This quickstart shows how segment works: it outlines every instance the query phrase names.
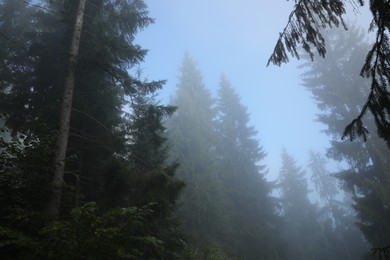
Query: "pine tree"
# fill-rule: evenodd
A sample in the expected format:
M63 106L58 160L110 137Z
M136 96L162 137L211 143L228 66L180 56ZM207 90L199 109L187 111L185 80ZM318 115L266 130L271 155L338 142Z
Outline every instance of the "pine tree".
M351 201L346 199L350 197L345 195L344 200L341 200L341 195L336 183L337 179L326 169L327 160L319 152L309 151L309 164L308 166L311 171L311 178L321 203L321 205L318 217L318 222L322 232L322 243L327 249L327 255L328 259L360 259L368 249L368 243L364 240L362 235L355 224L355 212L351 207Z
M128 69L139 65L147 52L133 42L136 32L152 22L143 1L116 1L94 0L87 3L85 11L85 29L82 33L79 60L75 77L75 88L64 179L65 183L62 193L59 221L49 221L44 210L51 192L50 179L53 173L54 141L57 134L60 88L64 75L72 17L76 7L76 1L55 1L39 2L31 6L25 1L1 1L0 21L9 19L10 23L0 23L0 28L18 32L18 39L6 39L8 51L0 53L5 63L0 91L1 99L1 114L7 118L6 124L14 133L14 138L0 154L0 161L5 162L0 169L1 201L3 206L0 212L2 241L1 257L6 259L11 256L16 259L45 259L49 258L64 259L89 258L100 259L128 257L133 258L155 258L182 259L185 246L177 229L177 223L171 214L183 184L175 178L176 165L166 163L166 148L162 121L172 112L172 108L155 104L151 98L164 83L139 80L139 76L129 74ZM16 40L26 41L26 51L15 44ZM128 115L124 116L124 107L131 98L135 101L129 105ZM23 27L30 29L28 22L32 22L31 32L22 31ZM17 19L20 13L27 14L21 19ZM13 19L24 23L12 23Z
M348 163L348 168L337 175L343 182L344 189L353 195L354 207L358 214L358 224L366 239L375 247L382 247L389 243L389 212L388 208L390 195L387 188L389 184L388 160L386 158L387 150L385 142L375 133L375 119L369 116L365 116L365 124L371 134L367 136L367 142L360 141L350 142L346 140L340 140L345 123L352 119L355 113L360 109L361 102L367 94L370 83L354 74L360 69L357 60L363 59L364 52L369 48L363 40L363 35L356 29L351 29L348 36L338 30L330 33L328 39L330 43L327 59L305 64L308 69L303 75L304 85L312 94L321 112L317 119L326 126L325 133L332 137L332 144L327 153L330 158ZM350 48L352 43L355 48Z
M177 86L176 94L172 101L172 105L177 107L177 110L167 123L168 135L172 144L171 153L171 158L180 164L177 174L178 178L184 181L186 185L180 200L181 205L178 211L178 215L183 225L183 229L189 236L190 244L194 250L204 250L212 244L220 248L225 234L224 225L226 213L222 210L226 209L221 187L221 180L218 172L216 150L216 136L214 128L214 120L216 113L213 100L209 91L203 84L201 75L192 58L186 53L180 68L179 82Z
M334 202L336 198L338 192L336 187L336 178L330 175L330 172L326 169L326 165L327 161L319 152L315 152L311 149L309 152L309 162L308 166L311 171L311 180L314 184L317 193L322 203L328 204Z
M75 74L77 66L80 43L86 0L79 0L74 23L69 53L68 57L66 74L64 82L63 92L60 113L59 124L59 128L56 141L56 146L54 160L54 172L51 184L53 187L52 195L50 196L47 211L53 218L58 218L59 214L64 179L65 167L66 153L68 145L68 141L70 128L70 119L72 111L72 105L75 81Z
M303 259L318 258L321 254L321 242L319 239L316 207L309 201L308 194L308 186L306 178L306 172L297 165L293 157L284 150L281 157L282 161L281 168L279 174L279 181L281 204L283 215L285 220L285 224L283 236L286 240L288 244L286 252L287 259Z
M275 259L282 254L280 246L279 228L281 223L275 211L276 203L270 195L273 186L265 180L266 171L265 166L260 164L265 158L266 154L256 139L256 130L249 125L249 115L246 109L241 103L240 98L226 78L222 76L219 84L217 104L218 114L216 127L219 140L217 151L221 166L219 170L226 195L230 204L229 223L231 244L229 248L234 255L247 259Z

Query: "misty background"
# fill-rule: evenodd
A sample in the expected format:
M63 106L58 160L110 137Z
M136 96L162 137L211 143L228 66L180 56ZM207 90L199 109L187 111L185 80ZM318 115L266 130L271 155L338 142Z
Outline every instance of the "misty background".
M241 97L251 116L251 123L258 131L258 137L268 155L265 160L269 170L268 178L276 180L280 166L280 156L283 148L289 151L302 166L306 166L310 149L325 153L329 138L320 131L325 128L314 119L318 109L309 94L301 85L300 76L301 71L296 67L301 63L291 56L290 62L279 67L272 65L265 67L274 47L280 31L286 26L288 16L293 8L293 2L278 0L267 3L251 0L238 2L233 0L192 1L168 0L166 1L147 1L151 17L155 18L156 23L141 31L136 39L137 43L149 50L144 62L141 66L144 76L149 79L166 79L167 83L161 92L160 99L166 104L173 93L178 82L178 69L185 53L189 53L194 59L203 77L205 85L215 94L221 74L226 75ZM370 15L364 7L357 10L359 12L348 12L347 20L356 21L365 29L369 23ZM334 162L331 166L334 170L340 167Z
M356 137L353 142L342 138L345 127L359 114L372 85L387 90L388 38L375 45L385 51L374 53L380 65L365 57L375 41L372 34L366 34L371 19L366 9L348 5L345 20L349 30L324 27L337 24L343 12L343 1L278 1L0 0L0 259L379 259L390 250L390 161L387 158L388 148L372 113L363 115L368 132L366 142ZM319 36L316 30L324 24L321 32L328 44L326 59L314 55L314 61L299 47ZM296 46L302 60L291 57L288 63L274 45L282 39L287 47ZM376 110L390 101L371 94ZM374 78L364 79L358 75L363 63ZM273 52L272 63L287 62L280 67L265 65ZM351 140L364 128L358 126L350 131ZM321 38L312 47L321 47Z

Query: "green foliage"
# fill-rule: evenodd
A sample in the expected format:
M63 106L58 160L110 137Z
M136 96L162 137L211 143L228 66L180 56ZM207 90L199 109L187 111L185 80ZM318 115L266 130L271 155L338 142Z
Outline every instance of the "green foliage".
M25 1L5 1L0 1L0 40L3 47L0 51L0 98L1 128L5 124L4 130L0 135L0 201L2 206L0 210L2 258L25 259L118 259L182 259L186 252L186 245L182 240L177 221L172 215L178 196L184 184L174 176L178 165L167 163L167 148L162 121L173 112L174 108L157 104L153 99L156 91L162 88L164 81L144 81L129 73L143 61L146 51L134 43L135 34L154 21L148 15L147 7L143 1L123 1L91 0L86 7L76 79L60 214L58 221L49 221L44 213L52 189L50 185L53 169L53 161L58 121L59 102L61 95L73 14L77 1L39 1L32 6Z
M102 214L93 201L78 208L73 209L68 220L34 223L33 220L42 220L42 216L38 216L28 212L20 211L8 216L20 225L33 225L36 229L40 224L42 228L30 236L1 226L1 241L0 246L2 259L80 259L152 259L158 259L162 256L167 254L166 244L154 235L151 228L150 221L154 212L155 203L150 203L142 207L114 208Z
M49 178L51 172L50 159L53 152L50 148L54 139L54 135L50 135L45 138L40 140L35 136L18 133L15 137L9 137L7 141L2 138L3 149L0 152L0 202L3 206L0 212L5 213L15 207L20 207L31 210L40 210L44 208L45 199L49 190ZM40 187L40 192L36 192L36 187Z
M164 248L164 243L146 231L147 227L148 219L152 213L153 204L147 205L140 208L136 207L122 208L114 208L101 215L99 213L95 203L90 202L79 208L74 208L71 213L71 220L65 221L53 222L42 230L42 235L46 238L43 243L42 252L45 252L45 257L55 259L74 259L78 258L91 259L107 259L111 258L120 259L153 259L163 254Z

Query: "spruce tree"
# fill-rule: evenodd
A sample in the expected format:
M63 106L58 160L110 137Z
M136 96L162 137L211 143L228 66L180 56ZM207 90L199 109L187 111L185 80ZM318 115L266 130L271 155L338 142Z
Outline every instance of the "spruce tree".
M358 113L354 114L352 120L347 123L343 132L343 137L348 137L352 140L359 136L366 140L367 136L367 129L363 123L363 119L368 111L372 114L379 136L384 139L390 149L390 123L389 118L390 112L389 83L390 73L389 60L390 54L389 50L390 42L389 34L390 26L388 8L389 0L379 0L377 1L370 1L369 8L372 14L372 21L370 25L370 29L376 32L374 43L369 51L366 51L366 56L364 60L358 60L361 68L358 73L363 77L370 78L371 82L370 86L366 88L367 94L364 98L364 101L359 104L360 108ZM300 48L310 55L310 57L313 61L314 55L313 49L317 51L320 56L324 57L329 50L329 46L324 45L326 42L324 33L324 29L328 29L341 26L348 30L347 26L342 17L346 12L346 2L350 3L354 9L364 5L365 1L361 0L343 1L341 0L325 1L301 0L296 2L293 10L289 16L287 24L281 33L269 60L268 64L272 63L278 65L289 61L287 52L299 58L299 54ZM351 42L351 47L354 48L355 43ZM351 60L350 65L355 65Z
M356 212L352 209L351 204L350 196L344 196L337 187L338 185L336 177L329 172L326 167L327 161L325 157L318 152L309 151L309 168L311 172L311 179L314 185L317 195L320 200L320 208L318 216L318 223L321 230L322 244L327 248L325 256L329 259L361 259L368 249L368 243L364 240L363 236L356 226L355 221Z
M306 172L299 167L293 157L284 150L283 150L281 158L282 158L281 168L279 174L279 179L278 183L280 188L281 207L285 222L285 225L283 229L283 236L287 242L287 246L286 255L288 259L302 259L319 258L321 255L321 242L319 239L319 234L317 218L317 209L310 201L308 197L308 184L306 178Z
M336 175L343 181L343 188L352 194L354 202L354 207L357 212L358 226L373 247L382 247L390 243L389 214L388 208L390 195L388 190L389 182L389 165L385 155L388 151L385 143L376 132L375 119L371 116L365 116L365 124L370 133L366 142L361 140L353 142L346 140L341 140L345 123L351 120L361 108L361 102L368 93L369 81L363 79L355 74L360 68L358 61L364 59L364 54L369 47L363 40L364 35L357 28L351 28L349 35L337 30L331 32L327 38L329 44L327 59L305 63L306 70L303 76L303 82L305 86L312 94L320 110L317 119L326 126L325 132L332 138L331 145L327 153L330 158L348 163L346 169ZM350 48L353 43L354 48Z
M279 230L281 222L275 211L276 202L270 195L272 188L272 184L266 181L265 176L267 172L263 162L266 155L256 138L256 130L249 125L249 114L242 104L238 95L226 78L222 76L219 84L217 104L218 114L216 127L219 138L217 149L220 166L219 170L224 187L225 194L229 202L229 231L230 243L229 250L235 255L247 259L276 259L282 255L280 244Z
M0 161L5 162L0 169L1 201L3 206L0 212L2 237L1 256L6 259L11 256L16 259L45 259L49 258L64 259L88 258L99 259L128 257L141 259L152 258L182 259L184 245L172 214L176 200L183 184L174 177L176 166L166 162L166 148L162 121L172 112L172 108L154 103L152 97L164 84L160 81L152 82L140 80L138 75L129 74L129 69L137 67L142 61L147 51L133 43L136 33L152 22L144 1L116 1L94 0L87 3L85 13L85 29L82 33L79 60L75 77L75 88L64 179L65 184L62 193L59 221L49 221L44 210L51 192L50 180L53 173L54 140L57 134L59 103L66 62L72 17L76 6L76 1L41 1L29 6L26 1L0 1L0 20L12 21L8 23L0 23L1 33L14 32L18 39L2 37L9 51L0 53L5 66L2 71L0 95L2 99L0 112L6 119L6 124L14 134L14 140L6 143L5 152L0 152ZM26 50L17 45L16 41L26 42ZM132 98L134 102L125 107ZM126 107L128 115L124 115Z
M190 244L195 251L203 251L212 245L220 248L225 234L225 224L226 209L221 187L221 179L218 169L216 150L216 134L214 128L214 120L216 113L214 107L214 101L208 89L204 86L201 74L192 58L187 53L182 62L176 93L172 100L171 104L177 107L176 111L167 123L167 127L171 144L171 158L180 164L177 174L177 177L185 182L186 186L180 199L180 207L177 212L183 226L183 230L188 233Z

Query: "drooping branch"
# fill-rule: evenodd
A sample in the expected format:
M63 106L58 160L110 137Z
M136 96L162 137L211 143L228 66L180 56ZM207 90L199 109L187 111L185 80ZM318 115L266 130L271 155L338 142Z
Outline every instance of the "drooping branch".
M390 86L390 0L378 0L376 1L370 1L370 8L373 18L371 29L376 28L377 34L376 40L371 50L369 51L362 69L361 76L372 78L371 90L360 112L354 120L346 126L342 138L349 137L351 141L357 137L362 137L366 141L368 132L363 123L363 118L368 110L374 116L379 136L385 140L390 148L390 93L388 89ZM279 66L289 61L288 57L288 53L299 59L298 47L302 49L306 52L313 58L313 48L317 51L320 56L324 57L326 52L326 48L324 39L320 32L326 28L342 26L347 29L342 17L345 12L345 0L326 0L322 1L306 0L297 0L294 9L289 16L287 24L281 33L278 39L273 52L268 61L267 66L271 63ZM355 10L357 5L364 6L364 0L348 0Z
M290 13L287 24L280 34L274 49L267 63L267 67L271 63L279 66L283 63L287 63L289 61L287 52L299 59L298 47L302 47L313 59L314 54L312 50L313 46L317 51L319 55L324 57L326 52L325 41L321 33L321 30L326 27L340 26L341 24L346 30L346 26L341 15L345 14L345 6L344 1L340 0L317 1L309 0L298 0L295 5L294 10ZM362 4L360 0L358 0L358 3Z
M374 117L377 128L378 135L383 138L390 148L390 93L388 89L390 85L390 55L389 24L389 15L390 1L377 1L377 6L371 4L371 8L374 18L373 22L376 24L377 32L375 42L367 55L366 60L361 71L361 76L371 78L371 90L366 102L357 118L350 123L345 129L343 137L349 136L352 141L356 136L363 136L364 140L366 140L366 131L363 131L364 127L362 123L362 117L366 114L367 107Z

